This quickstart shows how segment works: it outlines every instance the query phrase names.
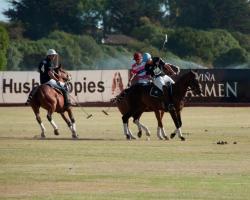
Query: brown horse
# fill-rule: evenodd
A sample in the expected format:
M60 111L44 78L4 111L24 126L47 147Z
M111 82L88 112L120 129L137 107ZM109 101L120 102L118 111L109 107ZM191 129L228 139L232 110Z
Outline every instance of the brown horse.
M50 86L46 84L43 84L39 86L33 94L31 99L29 103L33 110L42 132L41 134L41 138L45 138L45 127L42 122L40 115L40 107L44 108L47 112L47 118L50 123L54 129L54 133L55 135L59 135L58 127L57 126L52 118L53 111L54 112L60 113L62 117L65 121L70 129L72 133L72 138L76 138L78 137L76 131L75 119L74 119L72 111L72 107L70 106L66 108L64 106L64 98L61 92L57 89L55 89ZM60 67L57 71L56 75L60 82L66 82L70 80L71 78L70 74L69 74ZM66 117L65 112L67 112L69 117Z
M151 85L142 86L140 85L136 85L128 92L127 97L128 110L122 117L124 129L124 134L126 135L127 139L131 139L132 137L128 128L128 119L132 116L134 120L138 120L142 113L147 109L154 111L158 122L157 135L159 138L163 138L168 139L163 127L160 111L165 109L161 98L157 98L150 95L150 91L153 86ZM184 98L187 91L190 87L192 91L196 94L201 95L201 89L198 80L198 76L196 72L190 71L179 78L176 83L172 85L172 89L173 101L175 109L169 111L172 118L174 122L176 129L171 135L172 139L177 133L181 140L185 140L182 134L181 129L182 124L181 117L181 111L184 106Z

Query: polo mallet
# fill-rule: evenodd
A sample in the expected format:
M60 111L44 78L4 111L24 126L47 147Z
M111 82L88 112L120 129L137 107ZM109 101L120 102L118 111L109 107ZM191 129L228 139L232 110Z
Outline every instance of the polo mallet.
M70 94L68 95L72 98L70 99L73 99L75 103L76 103L79 108L80 106L81 111L86 115L86 119L88 119L92 117L93 115L88 113L84 108L83 110L83 108L79 103L76 98L75 98L71 95Z
M103 108L102 112L106 115L109 115L108 112L110 110L111 106L108 107L108 108L104 110ZM112 104L112 99L110 101ZM115 99L114 97L113 99Z
M106 115L109 115L108 112L109 111L111 107L108 107L105 111L103 108L102 112Z
M168 38L167 33L165 36L165 39L162 46L161 50L163 50L165 46L166 42L167 44Z

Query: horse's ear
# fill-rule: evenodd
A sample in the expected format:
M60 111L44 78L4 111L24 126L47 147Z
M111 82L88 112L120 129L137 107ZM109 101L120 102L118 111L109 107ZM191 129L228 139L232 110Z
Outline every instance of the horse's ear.
M194 73L198 73L198 69L193 69L195 70L191 69L190 68L190 72Z

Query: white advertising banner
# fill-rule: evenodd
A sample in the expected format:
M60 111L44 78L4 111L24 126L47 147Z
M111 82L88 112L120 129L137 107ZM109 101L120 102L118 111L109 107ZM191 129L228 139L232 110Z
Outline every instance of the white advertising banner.
M94 102L109 102L109 100L120 93L126 86L128 82L128 70L81 70L77 71L68 71L72 76L72 81L70 84L70 93L73 97L77 99L79 103ZM26 71L27 72L18 72L0 72L1 79L0 80L0 90L1 94L0 99L0 104L24 103L27 99L30 92L35 86L39 85L39 73Z

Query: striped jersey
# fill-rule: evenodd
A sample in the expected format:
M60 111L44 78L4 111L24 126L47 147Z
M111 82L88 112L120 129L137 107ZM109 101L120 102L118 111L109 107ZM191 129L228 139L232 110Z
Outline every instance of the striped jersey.
M139 80L143 79L147 79L149 78L147 74L146 76L145 65L147 63L143 62L138 65L137 63L132 64L132 71L131 69L132 74L135 74L138 81Z

